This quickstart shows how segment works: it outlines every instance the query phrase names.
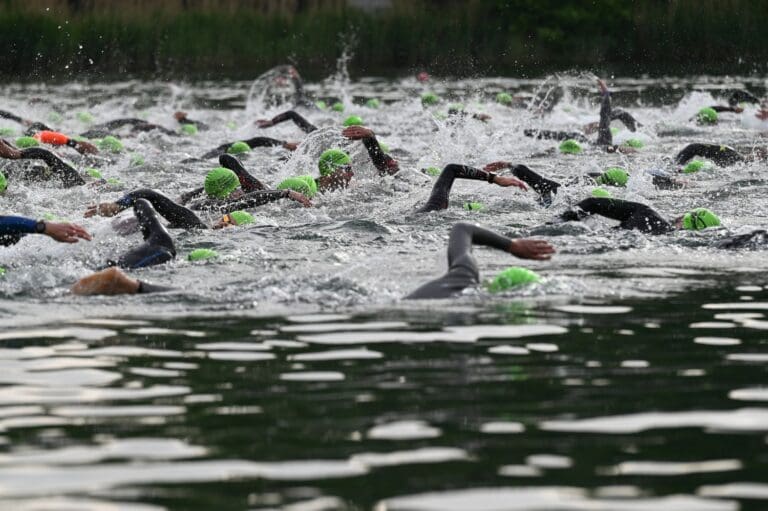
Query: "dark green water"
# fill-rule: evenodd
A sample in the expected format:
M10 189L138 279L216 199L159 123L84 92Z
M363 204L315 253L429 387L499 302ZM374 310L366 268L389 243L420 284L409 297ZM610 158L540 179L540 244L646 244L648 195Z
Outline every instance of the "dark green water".
M0 389L0 426L4 430L0 472L0 495L5 509L104 509L105 502L119 502L118 510L139 502L173 510L308 509L763 509L768 495L766 441L768 418L766 379L766 279L745 273L711 288L651 301L637 300L572 308L511 302L488 309L401 309L343 316L181 319L154 323L134 318L124 325L110 320L3 333L0 354L5 386ZM722 486L733 483L759 483L756 500L740 498L745 491ZM440 501L387 499L436 491ZM482 487L468 508L458 492ZM622 418L581 423L620 414Z

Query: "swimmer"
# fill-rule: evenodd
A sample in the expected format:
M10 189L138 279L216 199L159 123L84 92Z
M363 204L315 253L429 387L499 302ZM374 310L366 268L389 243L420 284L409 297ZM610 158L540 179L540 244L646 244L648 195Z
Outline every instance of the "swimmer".
M15 216L0 216L0 245L9 246L17 243L24 237L29 234L41 234L46 235L58 242L69 243L75 243L82 239L89 241L92 239L91 235L82 227L76 224L70 223L60 223Z
M349 140L358 140L362 141L368 153L370 158L380 175L393 175L399 171L399 165L397 161L383 151L372 130L363 126L351 126L346 128L342 131L342 135Z
M195 120L190 119L187 113L182 111L178 111L174 113L174 119L182 126L190 125L194 126L197 130L202 131L206 131L210 129L209 125L201 121Z
M150 202L144 199L138 199L133 202L133 210L145 242L120 256L117 260L108 260L106 266L117 266L128 269L137 269L162 264L175 258L176 254L175 246L169 233L160 222Z
M96 154L99 152L96 146L86 141L73 139L59 132L46 130L36 132L32 137L42 143L55 146L67 146L73 148L81 154Z
M762 161L768 159L768 149L760 147L753 149L752 153L747 155L743 155L733 148L725 145L711 144L696 143L688 145L684 148L676 155L675 160L677 164L683 165L695 157L702 157L710 160L719 166L723 167L732 165L743 162Z
M441 277L424 284L408 295L405 299L434 299L447 298L457 295L467 288L479 285L480 277L477 263L472 254L472 245L483 245L507 252L521 259L542 260L549 260L556 250L544 240L526 239L511 239L473 224L459 222L452 227L448 243L448 271Z
M318 128L302 116L293 110L290 110L277 115L271 119L260 119L255 122L259 128L264 129L290 120L303 131L308 134L317 130Z
M41 122L37 122L22 118L17 115L7 111L0 110L0 118L11 120L20 124L26 128L31 131L26 134L30 135L37 131L46 130L51 130L48 126Z
M0 158L15 160L42 160L54 173L50 176L41 173L27 174L28 178L46 180L54 176L60 179L65 187L70 187L83 185L87 182L74 168L49 150L39 147L30 147L20 150L15 147L6 140L0 139Z
M174 288L155 285L142 281L128 277L123 271L115 267L111 267L85 277L77 281L71 288L71 292L76 295L111 295L134 294L141 294L170 291Z
M107 136L114 135L117 131L126 126L130 126L130 133L149 132L147 131L157 130L169 136L178 136L178 133L159 125L137 118L122 118L95 125L85 132L81 134L82 137L89 138L102 138Z
M249 139L232 142L227 142L203 154L199 159L208 159L220 156L227 153L238 154L245 152L258 147L282 147L290 151L294 151L298 145L297 143L289 142L266 137L254 137ZM184 162L196 161L195 159L184 160Z

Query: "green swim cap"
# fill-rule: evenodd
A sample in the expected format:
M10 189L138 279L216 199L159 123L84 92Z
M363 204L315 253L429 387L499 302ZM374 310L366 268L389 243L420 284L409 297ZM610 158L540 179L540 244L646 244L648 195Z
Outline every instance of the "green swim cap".
M611 127L610 130L611 134L615 136L616 135L619 133L620 129L616 127Z
M92 177L97 179L101 179L103 178L102 174L98 169L92 168L86 168L85 171L88 175Z
M233 130L237 129L237 124L233 121L229 121L226 125L227 128L231 130Z
M619 167L614 167L606 170L603 174L596 178L597 183L603 185L607 185L621 187L625 187L628 181L629 177L628 173L623 169Z
M145 164L145 160L143 156L139 154L135 154L131 156L130 165L133 166L140 166Z
M683 167L682 172L688 174L697 172L704 169L708 168L708 164L704 161L700 160L692 160L687 164Z
M689 230L700 230L721 225L719 217L711 211L705 208L697 208L690 211L683 216L683 228Z
M94 119L92 115L88 112L84 111L77 113L77 119L81 122L87 124L88 124L92 123Z
M325 176L330 174L340 167L349 164L351 160L348 154L339 149L328 149L321 154L318 162L318 166L321 176Z
M441 171L439 168L435 167L429 167L425 169L424 168L425 173L433 177L440 175Z
M235 155L245 153L251 150L250 146L246 143L242 141L239 141L234 143L227 149L227 153Z
M327 109L328 107L325 101L320 100L315 102L315 105L318 109L323 110Z
M106 180L108 184L115 186L121 185L121 182L116 178L109 178Z
M484 209L485 209L485 205L483 203L479 202L468 202L463 205L463 206L465 210L470 211L480 211Z
M362 126L364 123L361 117L354 115L352 115L347 118L344 122L344 126Z
M380 141L379 140L378 145L382 152L387 153L389 152L389 148L388 145Z
M301 176L291 177L284 180L278 184L277 189L289 189L302 194L311 199L317 194L317 184L313 177L308 175Z
M1 171L0 173L0 193L4 193L6 191L7 187L7 180L5 176Z
M57 112L53 111L48 115L48 119L49 121L54 123L58 123L62 122L63 118L62 115Z
M204 186L206 193L210 196L216 198L223 199L229 196L240 184L237 176L232 170L222 167L217 167L209 172L206 176Z
M699 110L697 114L697 118L700 123L705 124L713 124L717 123L718 119L718 114L712 107L706 107Z
M639 149L644 147L644 143L640 140L639 139L631 138L632 139L627 139L622 145L634 148Z
M454 103L456 104L452 104L449 106L449 110L453 110L459 112L463 112L466 108L464 104L460 103Z
M423 106L428 106L437 104L440 100L438 96L436 94L429 92L430 93L426 93L421 96L421 102Z
M13 128L7 127L2 127L4 128L0 128L0 136L15 136L17 131Z
M2 267L0 267L0 277L4 276L6 273L6 269Z
M32 137L28 136L23 136L16 139L15 145L20 148L26 148L40 146L39 141Z
M345 108L342 102L336 102L331 107L333 111L339 112L343 112Z
M255 220L253 216L249 213L245 211L239 210L228 214L235 225L245 225L253 223Z
M198 129L196 125L194 124L184 124L181 126L181 130L182 134L189 135L195 135L198 133Z
M106 136L98 143L98 147L101 151L115 153L119 153L123 151L124 147L122 143L116 137L112 136Z
M513 98L509 93L505 92L499 92L496 96L496 102L501 104L504 105L509 105L513 102Z
M541 280L540 276L534 272L528 269L520 267L510 267L500 273L491 281L486 284L486 289L493 293L504 291L511 288L527 284L536 283Z
M198 261L207 260L217 258L219 254L215 250L209 249L202 248L194 250L188 254L188 260L193 262Z
M559 145L559 149L561 153L566 154L580 154L582 151L582 147L577 141L572 139L569 139L564 141Z
M365 105L369 108L371 108L375 109L379 108L381 104L379 100L376 98L372 98L367 101Z
M592 189L591 195L594 197L601 198L610 198L612 197L611 193L603 188L599 187Z

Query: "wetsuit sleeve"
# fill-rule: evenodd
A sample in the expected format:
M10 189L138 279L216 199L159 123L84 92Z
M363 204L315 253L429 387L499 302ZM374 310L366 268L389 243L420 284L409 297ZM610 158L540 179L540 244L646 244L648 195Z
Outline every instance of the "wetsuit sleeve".
M589 215L598 215L615 220L620 221L620 227L627 229L637 229L643 232L658 234L672 230L672 226L654 210L646 205L639 203L617 199L592 197L579 202L574 210L566 212L561 216L565 220L580 220Z
M766 243L768 240L768 232L765 230L758 230L748 233L729 237L722 240L718 243L717 247L723 249L760 248L764 248Z
M676 164L683 165L696 156L702 157L710 159L717 164L721 166L729 166L746 159L732 148L723 145L709 144L697 144L690 144L678 153L675 159Z
M289 197L290 190L266 190L264 191L258 191L249 193L236 200L228 201L224 204L219 206L218 210L224 214L237 210L254 208L272 202Z
M491 247L504 251L508 251L513 240L487 229L468 223L461 222L454 225L451 231L448 246L448 259L449 269L457 265L463 265L465 256L470 253L472 245L479 245Z
M620 109L613 109L611 115L611 120L618 120L623 123L626 128L631 132L635 132L637 127L639 124L636 120L630 113Z
M242 190L246 193L263 190L268 188L259 180L248 172L238 159L231 155L227 154L224 154L219 157L219 163L224 167L233 171L237 176L241 186Z
M0 118L2 118L14 121L21 124L23 123L23 119L20 117L10 112L6 111L0 110Z
M139 281L139 287L137 293L140 294L144 294L160 292L164 292L171 291L175 289L170 287L157 285L149 283L143 281Z
M724 112L728 112L739 113L742 111L735 106L729 106L715 105L710 107L711 108L716 112L720 113Z
M394 174L399 171L399 167L394 166L390 167L391 163L396 161L385 153L381 148L375 136L371 137L363 138L362 141L374 165L378 170L380 175L389 174Z
M604 146L609 146L613 144L612 134L610 130L611 116L611 103L610 92L604 91L602 95L598 132L597 145Z
M72 167L52 152L46 149L38 147L34 147L21 150L21 159L39 159L44 161L52 170L56 172L58 176L66 187L70 187L84 185L85 181L81 175Z
M300 129L306 133L310 133L317 130L317 127L312 124L302 116L293 110L290 110L279 114L271 119L272 124L275 125L290 120L294 122Z
M282 146L286 143L283 141L267 137L255 137L243 141L251 148L260 147L269 147ZM220 156L226 153L230 146L231 147L234 142L229 142L221 145L201 156L201 159L206 159Z
M545 195L552 192L556 193L560 185L561 184L545 178L523 165L514 165L511 169L513 175L531 187L535 191L541 195Z
M0 216L0 245L9 246L18 242L21 238L27 234L36 233L37 220L16 216Z
M189 229L192 228L199 228L206 229L207 227L197 216L193 211L175 202L163 194L150 189L140 189L130 192L119 199L115 202L124 209L134 206L139 199L144 199L148 201L156 211L168 221L172 227Z
M449 164L443 170L434 185L430 196L427 202L424 206L417 210L417 212L426 212L444 209L448 208L448 200L453 183L456 178L479 180L490 182L495 175L472 167L456 164Z
M201 121L190 119L188 117L184 117L176 121L181 125L194 125L198 130L203 131L209 130L209 125Z
M571 139L583 142L587 142L587 138L582 134L578 132L552 131L553 130L525 129L523 132L525 136L537 139L546 140L553 140L562 141Z

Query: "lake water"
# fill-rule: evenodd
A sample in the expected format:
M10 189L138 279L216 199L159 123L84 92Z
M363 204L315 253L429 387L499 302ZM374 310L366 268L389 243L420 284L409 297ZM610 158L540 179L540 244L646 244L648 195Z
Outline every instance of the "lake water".
M760 510L768 499L766 340L768 296L764 251L724 251L713 247L720 236L766 226L764 162L685 175L690 186L678 191L656 191L644 169L674 170L673 155L689 141L727 143L746 151L765 142L751 113L722 115L717 127L700 127L689 120L701 106L725 103L719 91L745 86L762 94L764 81L744 78L611 79L615 104L631 111L643 125L634 135L620 128L615 139L640 138L646 146L635 156L588 151L576 157L555 154L556 143L521 136L526 127L575 129L598 118L593 80L584 74L541 80L483 79L420 85L413 80L347 79L343 74L307 88L320 98L344 100L346 113L304 111L322 129L307 137L291 124L260 131L252 123L284 109L266 104L250 82L10 84L0 87L0 107L76 134L88 128L76 115L86 110L98 121L137 116L174 128L172 113L181 108L213 129L184 139L151 132L123 138L127 151L118 157L79 160L76 153L61 151L79 167L95 166L121 186L62 189L52 184L14 182L2 199L5 213L81 221L94 235L94 242L65 246L34 236L2 251L5 275L0 282L0 508L20 510L398 510ZM67 286L106 260L139 243L139 235L118 236L110 218L81 219L86 206L146 185L174 195L198 186L215 161L179 164L219 144L259 134L303 142L294 154L280 148L251 151L243 160L247 168L271 185L290 175L316 173L316 156L330 145L349 149L358 172L350 190L320 196L310 210L283 201L254 210L256 225L212 232L173 231L180 257L168 265L132 273L134 277L178 288L170 293L122 297L72 297ZM612 230L612 223L594 218L580 225L541 226L593 189L581 180L559 194L550 208L541 208L534 195L468 180L455 183L451 209L419 217L411 212L427 198L433 180L417 169L455 162L480 166L495 159L518 162L562 182L618 164L633 174L626 189L611 189L614 196L648 203L669 218L703 205L720 214L723 230L655 236ZM444 270L448 227L456 221L476 222L508 235L545 237L559 250L553 261L525 264L545 277L539 285L493 298L475 289L453 300L409 302L399 298ZM360 114L402 164L398 177L378 178L361 145L340 138L340 123L348 114ZM540 93L556 82L567 86L563 98L547 116L494 104L495 92ZM519 260L480 248L475 252L485 278ZM452 122L442 114L455 101L492 116L489 122ZM189 263L185 254L200 247L215 248L222 256L213 262ZM417 97L429 88L447 99L439 107L424 109ZM378 111L358 105L371 96L384 102ZM483 212L463 211L466 201L483 201Z

